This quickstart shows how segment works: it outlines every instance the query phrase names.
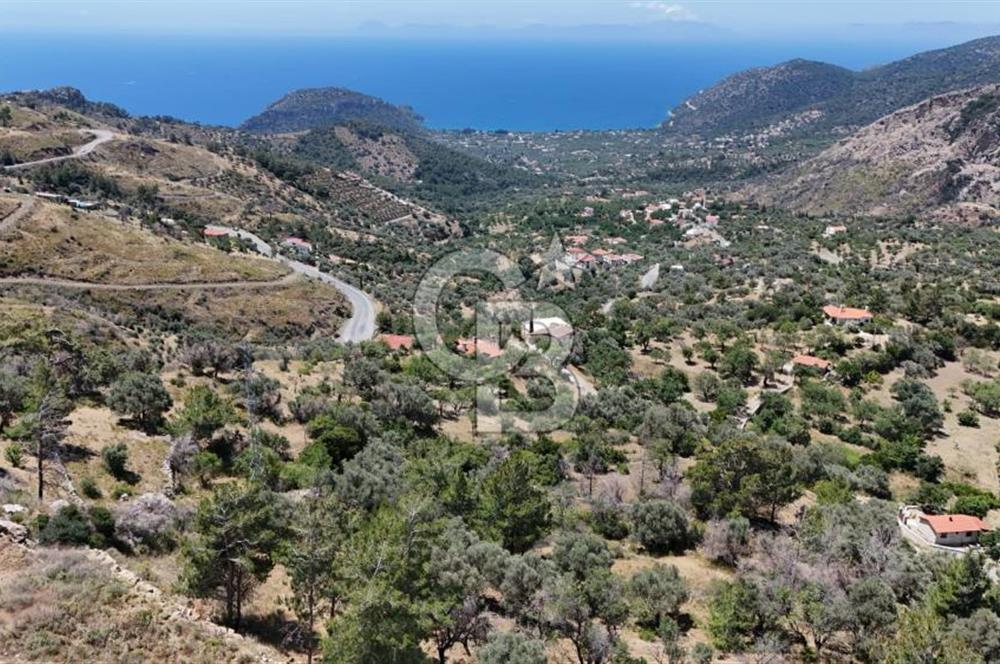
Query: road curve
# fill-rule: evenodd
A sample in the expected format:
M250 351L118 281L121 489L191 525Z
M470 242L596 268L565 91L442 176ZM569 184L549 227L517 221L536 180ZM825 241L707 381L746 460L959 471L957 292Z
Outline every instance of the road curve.
M276 254L271 246L260 237L246 230L222 226L213 225L208 227L223 230L252 243L257 251L264 256L272 257L288 267L294 272L330 285L340 291L350 302L352 309L352 316L342 325L338 339L345 343L354 343L369 340L374 336L375 330L376 307L373 299L365 292L313 266Z
M114 139L115 137L111 131L102 129L81 129L80 133L93 135L94 139L83 145L75 147L71 154L53 157L17 164L5 166L4 170L9 171L13 171L40 165L54 163L65 160L83 157L94 151L97 147Z

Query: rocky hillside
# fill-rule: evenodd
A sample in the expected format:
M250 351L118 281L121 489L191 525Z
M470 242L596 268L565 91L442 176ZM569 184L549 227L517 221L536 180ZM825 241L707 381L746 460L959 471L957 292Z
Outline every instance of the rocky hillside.
M327 127L353 120L362 120L397 129L411 131L421 128L422 118L409 107L393 105L381 99L342 88L329 87L296 90L286 95L266 108L263 112L245 121L239 128L248 132L260 134L286 133L304 131L320 127Z
M798 166L775 181L754 189L751 193L762 202L813 212L864 212L880 214L933 212L938 215L970 217L996 217L1000 208L1000 85L990 85L939 95L880 119Z
M934 95L978 85L1000 82L1000 37L988 37L945 49L926 52L889 64L857 72L822 63L797 60L738 73L687 99L671 112L663 126L674 131L707 135L756 132L775 124L793 122L800 130L824 135L839 127L864 125L894 111Z

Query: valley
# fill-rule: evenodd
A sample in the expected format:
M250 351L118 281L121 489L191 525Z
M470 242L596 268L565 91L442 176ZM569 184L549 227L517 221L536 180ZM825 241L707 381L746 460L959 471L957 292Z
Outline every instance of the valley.
M693 96L653 129L541 132L428 129L416 109L339 87L292 90L235 128L135 115L69 87L0 94L0 660L33 662L108 661L459 664L794 662L987 664L998 660L1000 549L1000 99L996 38L987 38L859 72L802 60L736 74Z

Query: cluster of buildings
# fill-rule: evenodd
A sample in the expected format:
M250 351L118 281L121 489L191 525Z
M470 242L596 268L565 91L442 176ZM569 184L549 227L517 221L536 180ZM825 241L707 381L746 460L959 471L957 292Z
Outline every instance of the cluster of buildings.
M47 192L34 192L37 198L54 202L64 203L78 210L89 211L100 209L104 206L101 201L87 200L70 197L55 193Z
M564 238L566 243L572 245L567 249L563 260L568 267L592 271L601 268L607 268L633 264L643 260L644 256L636 253L620 253L604 248L597 248L589 251L582 246L592 239L587 235L569 235ZM613 246L621 245L626 243L625 238L614 237L606 239L606 244Z

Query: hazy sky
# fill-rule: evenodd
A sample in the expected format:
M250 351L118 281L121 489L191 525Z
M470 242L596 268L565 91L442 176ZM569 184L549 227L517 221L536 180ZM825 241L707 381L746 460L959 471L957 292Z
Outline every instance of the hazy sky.
M77 2L0 0L0 35L3 31L258 34L297 34L372 33L389 28L405 37L406 26L434 26L423 31L439 32L453 25L457 37L485 30L516 34L518 29L537 24L564 27L617 24L643 26L650 33L661 27L666 36L711 25L725 32L748 36L789 33L830 33L871 32L874 26L902 26L903 31L937 31L940 38L963 38L1000 30L1000 0L919 2L897 1L782 2L733 0L676 2L665 0L482 0L476 1L444 0L408 1L376 0L327 2L295 0L284 2L265 0L237 2L210 0L204 2L153 0L127 2L84 0ZM898 37L897 31L887 31L886 38Z

